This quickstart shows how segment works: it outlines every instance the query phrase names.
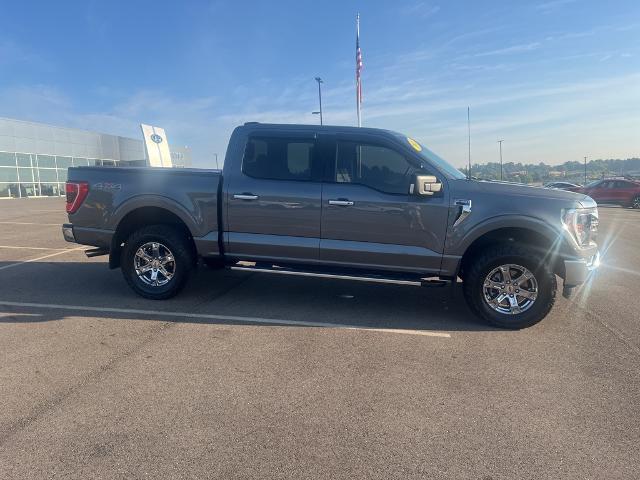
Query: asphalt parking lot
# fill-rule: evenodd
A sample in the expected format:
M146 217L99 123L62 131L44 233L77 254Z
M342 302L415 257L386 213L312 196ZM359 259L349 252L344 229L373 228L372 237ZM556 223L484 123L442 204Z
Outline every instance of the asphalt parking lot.
M82 247L62 241L60 226L66 219L63 199L0 200L0 478L437 478L508 479L520 478L631 479L640 476L640 212L619 208L601 208L600 221L604 263L596 278L569 301L560 296L551 315L534 328L513 332L487 327L471 315L458 291L243 272L213 271L202 268L180 297L162 303L139 298L129 290L118 271L107 270L106 257L86 259Z

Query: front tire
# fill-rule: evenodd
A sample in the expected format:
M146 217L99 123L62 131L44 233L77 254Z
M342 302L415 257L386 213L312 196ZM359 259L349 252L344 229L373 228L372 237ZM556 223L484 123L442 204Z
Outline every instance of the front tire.
M638 195L633 198L630 204L630 207L634 209L640 209L640 195Z
M151 225L140 229L131 234L125 243L121 258L121 269L124 277L129 286L139 295L145 298L156 300L168 299L180 292L186 283L193 269L194 261L194 253L188 240L183 233L168 225Z
M463 288L465 299L472 310L487 322L500 328L519 329L529 327L541 321L550 311L555 301L557 286L555 275L534 249L528 247L505 244L492 247L482 251L478 259L471 264L466 273Z

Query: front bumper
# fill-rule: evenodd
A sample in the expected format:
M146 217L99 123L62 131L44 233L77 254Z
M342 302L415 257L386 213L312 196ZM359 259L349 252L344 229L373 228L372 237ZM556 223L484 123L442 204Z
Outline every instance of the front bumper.
M573 260L564 260L565 273L564 280L564 287L567 288L574 287L585 283L590 276L600 265L600 254L597 250L594 255L585 259Z
M73 225L71 224L63 224L62 227L62 232L64 239L68 242L76 243L75 235L73 229Z

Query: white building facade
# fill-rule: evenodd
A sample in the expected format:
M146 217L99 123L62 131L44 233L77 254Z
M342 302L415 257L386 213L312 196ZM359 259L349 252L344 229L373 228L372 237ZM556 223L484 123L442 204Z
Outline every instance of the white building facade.
M67 178L67 169L72 166L120 166L147 165L143 140L82 130L4 118L0 118L0 198L14 198L64 195L64 183ZM189 148L177 148L171 147L171 158L174 167L191 167L191 152Z

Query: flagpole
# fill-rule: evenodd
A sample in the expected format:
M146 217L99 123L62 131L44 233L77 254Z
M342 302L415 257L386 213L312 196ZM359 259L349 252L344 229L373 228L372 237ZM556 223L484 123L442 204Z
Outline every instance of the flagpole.
M467 110L468 130L468 180L471 180L471 145L470 124L470 109L469 105Z
M357 40L356 63L357 61L356 70L357 68L356 83L356 88L357 110L357 119L358 127L362 127L361 116L361 94L362 90L360 68L361 70L361 55L359 43L359 37L360 17L358 12L356 19Z

